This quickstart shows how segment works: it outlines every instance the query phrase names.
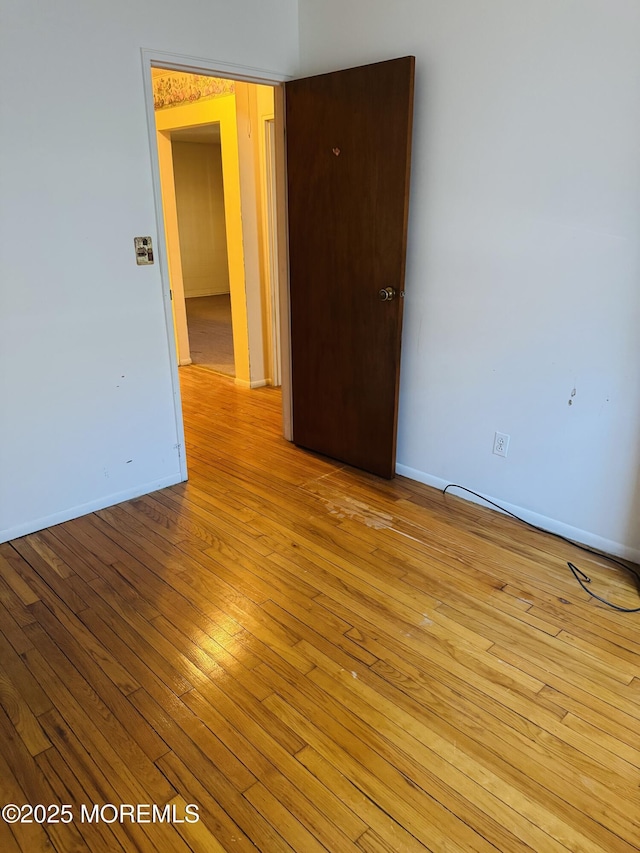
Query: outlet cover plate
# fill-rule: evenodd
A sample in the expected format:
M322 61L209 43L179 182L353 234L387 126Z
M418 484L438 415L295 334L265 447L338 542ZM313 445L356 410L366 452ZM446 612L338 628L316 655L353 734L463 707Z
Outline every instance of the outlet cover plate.
M510 439L510 435L498 432L495 432L494 438L493 453L504 458L507 457Z

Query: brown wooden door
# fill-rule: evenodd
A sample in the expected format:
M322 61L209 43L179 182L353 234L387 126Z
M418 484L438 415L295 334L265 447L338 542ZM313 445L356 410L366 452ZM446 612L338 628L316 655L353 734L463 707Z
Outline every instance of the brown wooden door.
M287 153L292 368L293 437L296 444L387 478L394 477L406 239L413 97L414 57L408 57L299 80L285 84ZM396 297L382 302L379 291L392 287Z

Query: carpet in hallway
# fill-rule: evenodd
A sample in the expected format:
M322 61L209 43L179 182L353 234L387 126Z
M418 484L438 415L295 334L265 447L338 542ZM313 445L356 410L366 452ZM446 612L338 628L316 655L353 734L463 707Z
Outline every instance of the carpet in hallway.
M204 366L226 375L235 376L230 298L230 294L221 294L213 296L189 298L185 299L191 356L193 363Z

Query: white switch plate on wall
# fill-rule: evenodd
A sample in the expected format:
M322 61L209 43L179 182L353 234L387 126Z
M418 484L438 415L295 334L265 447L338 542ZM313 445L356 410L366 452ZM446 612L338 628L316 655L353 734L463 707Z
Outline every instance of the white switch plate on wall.
M154 257L153 253L152 240L150 236L144 237L135 237L134 242L136 257L136 261L138 265L146 265L154 263Z

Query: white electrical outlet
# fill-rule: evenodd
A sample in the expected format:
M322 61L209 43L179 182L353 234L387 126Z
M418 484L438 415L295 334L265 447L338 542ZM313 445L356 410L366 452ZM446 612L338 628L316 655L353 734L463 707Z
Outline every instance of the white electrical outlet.
M498 432L495 432L494 438L493 453L496 455L506 458L508 453L510 435Z

